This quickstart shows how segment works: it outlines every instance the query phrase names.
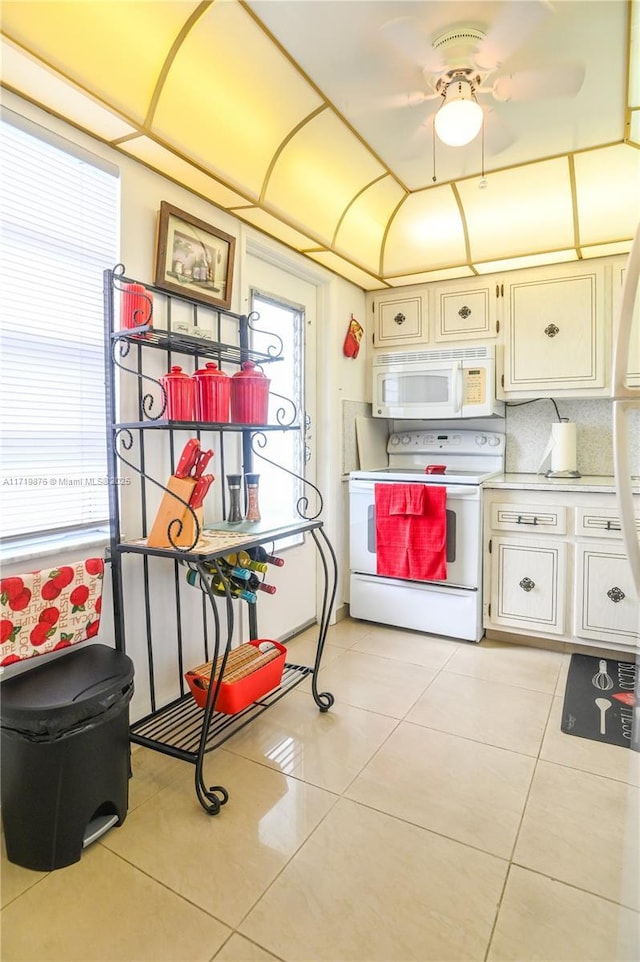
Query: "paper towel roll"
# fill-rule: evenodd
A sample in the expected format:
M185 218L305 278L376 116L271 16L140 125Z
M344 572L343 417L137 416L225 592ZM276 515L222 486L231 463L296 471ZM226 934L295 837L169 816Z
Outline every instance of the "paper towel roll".
M576 435L576 422L561 421L552 424L551 435L543 456L539 471L550 456L550 472L554 473L563 472L577 472Z
M553 447L551 453L551 472L570 471L575 471L577 467L576 438L576 422L560 422L552 424L552 435Z

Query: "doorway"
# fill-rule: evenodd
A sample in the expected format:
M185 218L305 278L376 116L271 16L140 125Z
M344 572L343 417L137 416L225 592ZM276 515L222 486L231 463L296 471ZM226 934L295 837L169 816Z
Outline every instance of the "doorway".
M265 432L266 443L263 449L254 442L254 472L260 474L260 503L262 517L266 519L271 511L282 517L283 509L296 518L296 504L303 498L308 498L305 516L314 516L320 507L313 489L294 478L296 473L312 484L316 484L316 332L317 286L250 252L246 260L248 299L246 309L261 315L254 325L258 331L272 331L282 338L284 360L265 366L265 372L273 381L272 390L292 400L296 404L295 430L283 432ZM282 638L315 622L317 606L316 574L317 552L313 540L307 536L275 544L275 552L286 561L281 568L271 567L265 578L277 587L276 595L262 597L258 619L260 634L265 637ZM281 407L285 424L289 419L290 406L285 403ZM262 335L253 334L255 347L259 349ZM288 470L279 470L278 463Z

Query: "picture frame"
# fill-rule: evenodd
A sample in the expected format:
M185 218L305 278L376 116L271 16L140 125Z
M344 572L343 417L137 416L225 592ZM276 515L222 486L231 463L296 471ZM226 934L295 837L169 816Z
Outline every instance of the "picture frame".
M155 284L160 289L183 295L208 305L229 310L231 303L236 238L162 200L159 213L156 251Z

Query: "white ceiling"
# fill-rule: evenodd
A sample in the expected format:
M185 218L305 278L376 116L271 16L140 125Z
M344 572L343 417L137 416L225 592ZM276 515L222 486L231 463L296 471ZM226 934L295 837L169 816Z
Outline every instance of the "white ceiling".
M431 186L433 173L431 117L441 98L410 107L408 94L428 90L418 62L422 48L449 28L463 24L488 31L511 8L529 6L521 0L514 3L461 0L430 2L411 0L328 0L250 0L249 6L371 148L410 191ZM548 11L490 79L517 71L575 63L586 66L585 80L577 96L542 98L534 101L499 103L483 97L483 105L492 107L516 138L512 146L494 155L487 149L485 163L488 171L622 140L625 119L627 4L618 0L571 1L548 4ZM438 142L436 146L437 181L448 181L479 174L481 167L480 137L466 148L450 148ZM399 18L410 18L424 40L402 54L385 34L384 25Z
M4 0L1 10L2 84L140 161L366 289L628 251L640 209L640 45L638 4L620 0L524 0L424 2L417 0L129 0ZM441 98L424 99L437 75L421 68L433 53L432 39L461 24L494 36L502 64L481 79L488 92L495 79L524 71L553 71L563 66L584 67L584 82L575 96L560 96L555 82L543 97L499 103L489 92L479 95L485 113L484 158L482 136L460 149L433 142L431 118ZM486 187L479 186L484 164Z

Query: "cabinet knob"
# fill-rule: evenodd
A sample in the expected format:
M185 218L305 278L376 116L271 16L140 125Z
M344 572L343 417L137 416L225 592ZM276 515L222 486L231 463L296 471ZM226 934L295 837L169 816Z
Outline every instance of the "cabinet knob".
M458 310L458 314L461 318L466 319L471 315L472 311L468 306L464 305Z
M544 329L544 333L551 338L555 337L559 332L559 328L555 324L551 323Z
M400 312L399 312L393 318L396 324L400 325L406 320L406 316Z
M625 594L619 587L615 586L608 591L607 590L607 595L613 603L618 603L625 598Z
M528 577L524 577L519 583L520 587L526 592L530 592L535 586L535 582Z

